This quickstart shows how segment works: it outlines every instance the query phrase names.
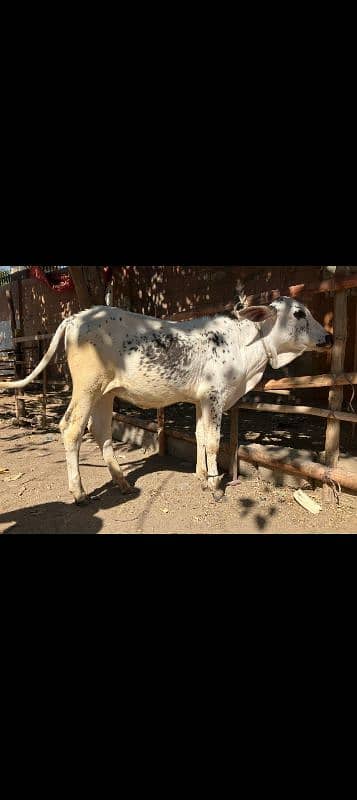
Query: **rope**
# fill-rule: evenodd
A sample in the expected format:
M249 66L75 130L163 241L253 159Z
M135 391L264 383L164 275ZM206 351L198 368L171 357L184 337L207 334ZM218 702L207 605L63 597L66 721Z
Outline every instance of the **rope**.
M351 413L356 413L356 412L352 404L355 396L355 387L352 381L351 381L346 373L340 373L339 375L333 374L331 376L333 380L332 388L343 388L337 383L337 379L343 375L344 379L349 383L352 388L352 394L348 404ZM336 419L333 411L328 415Z
M333 480L327 470L326 470L322 478L323 483L326 483L332 489L334 497L334 499L338 507L340 504L340 500L341 488L340 484L336 481Z
M347 376L346 374L345 376L346 380L349 382L352 387L352 395L349 401L349 407L352 413L355 413L355 410L352 404L355 394L355 389L354 385Z

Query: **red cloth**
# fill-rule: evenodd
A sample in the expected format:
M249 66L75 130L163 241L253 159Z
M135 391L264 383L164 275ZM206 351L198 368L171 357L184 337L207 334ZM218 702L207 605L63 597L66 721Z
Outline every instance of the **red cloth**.
M38 280L44 283L52 290L59 293L62 292L74 290L74 284L71 277L68 273L56 272L45 274L43 270L38 266L32 266L29 271L30 277Z
M69 274L64 274L60 272L56 272L45 274L43 270L38 266L32 266L29 271L30 277L31 277L45 283L55 292L73 291L75 287L72 279ZM104 266L105 281L106 285L110 283L113 276L113 272L110 266Z
M111 267L109 266L105 266L104 269L105 281L106 285L110 283L112 279L113 275L113 272Z

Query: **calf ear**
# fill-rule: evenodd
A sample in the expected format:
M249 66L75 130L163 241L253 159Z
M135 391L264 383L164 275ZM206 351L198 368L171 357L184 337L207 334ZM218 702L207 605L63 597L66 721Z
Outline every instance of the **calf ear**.
M238 319L245 320L249 320L253 322L259 323L263 322L268 319L275 319L277 315L277 310L272 306L263 306L249 306L241 310L237 311L237 315Z

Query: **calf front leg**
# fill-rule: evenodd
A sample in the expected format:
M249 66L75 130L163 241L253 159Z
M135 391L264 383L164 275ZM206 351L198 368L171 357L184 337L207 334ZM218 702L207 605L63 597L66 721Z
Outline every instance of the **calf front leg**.
M208 477L206 459L205 436L203 416L202 412L201 405L197 403L196 408L196 440L197 450L196 473L197 478L202 482L202 488L207 488L207 475Z
M214 493L215 499L220 499L223 493L220 489L220 476L218 475L217 458L220 441L220 433L222 417L222 404L220 401L218 393L211 392L210 396L201 402L205 437L205 447L207 460L208 480L208 486Z

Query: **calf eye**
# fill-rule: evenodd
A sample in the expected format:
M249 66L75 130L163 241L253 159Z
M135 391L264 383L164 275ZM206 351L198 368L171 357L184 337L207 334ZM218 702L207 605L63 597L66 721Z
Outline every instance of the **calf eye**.
M306 315L304 311L303 310L299 310L294 312L294 316L298 319L306 318Z

